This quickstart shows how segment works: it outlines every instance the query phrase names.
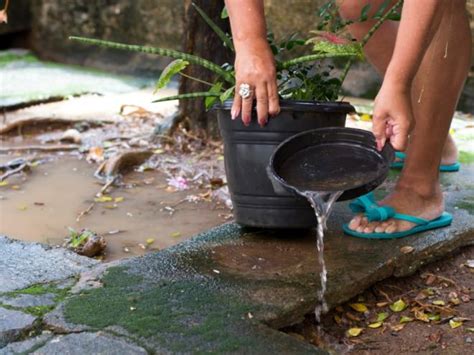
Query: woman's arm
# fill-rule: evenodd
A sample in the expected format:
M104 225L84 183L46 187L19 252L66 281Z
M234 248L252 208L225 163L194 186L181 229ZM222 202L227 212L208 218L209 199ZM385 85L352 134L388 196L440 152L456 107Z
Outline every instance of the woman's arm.
M273 115L278 114L279 106L274 57L267 41L266 27L264 13L263 0L225 0L226 5L229 15L236 54L235 66L236 74L236 89L232 111L232 120L241 115L243 121L246 125L250 124L253 101L256 97L257 103L258 124L264 126L268 119L268 114ZM250 84L252 94L249 98L243 99L238 95L239 87L243 83Z
M383 84L376 99L374 110L373 131L380 150L388 139L396 150L402 150L406 148L409 133L413 126L414 122L411 104L411 88L416 74L429 45L432 41L441 17L441 13L450 2L435 0L405 0L393 55L385 75Z

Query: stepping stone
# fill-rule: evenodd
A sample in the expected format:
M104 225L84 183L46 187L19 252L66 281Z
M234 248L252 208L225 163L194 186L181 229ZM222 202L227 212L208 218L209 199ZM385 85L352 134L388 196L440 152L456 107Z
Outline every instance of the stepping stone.
M98 264L98 261L78 255L74 253L61 248L54 248L38 243L27 243L10 239L4 236L0 236L0 293L22 289L38 283L46 283L65 279L78 274Z
M32 354L42 355L59 354L77 355L90 354L113 355L119 354L136 355L144 355L149 354L145 349L134 344L130 341L125 339L105 334L100 332L98 333L87 333L71 334L63 336L57 336L50 340L43 346L32 352Z
M34 325L36 318L28 314L18 311L10 310L0 307L0 348L5 346L10 342L17 340L18 338L32 329Z
M0 297L0 304L20 308L32 307L47 306L51 306L55 305L55 300L56 295L52 294L33 295L29 294L20 294L13 296L8 296Z
M25 354L31 352L32 349L35 349L44 344L54 336L51 334L45 333L36 337L22 341L11 343L5 347L0 349L0 355L8 355Z

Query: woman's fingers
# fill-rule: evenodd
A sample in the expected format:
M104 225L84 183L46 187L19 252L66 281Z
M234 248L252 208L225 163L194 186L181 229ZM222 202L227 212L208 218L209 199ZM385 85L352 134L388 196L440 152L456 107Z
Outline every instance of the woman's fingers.
M279 98L278 93L278 89L276 80L272 80L267 83L268 100L268 114L272 116L277 116L280 111Z
M249 96L245 98L241 98L242 103L241 110L242 122L243 120L244 125L248 126L250 124L252 117L252 109L255 91L255 89L250 83L250 94Z
M386 123L388 118L386 114L382 113L375 114L374 112L373 119L373 128L372 128L374 136L375 136L378 150L381 151L383 148L387 139L386 131L387 125Z
M236 86L235 93L233 101L233 103L231 111L231 116L232 120L235 120L239 115L241 111L242 101L242 99L238 92L239 89L238 86Z
M266 83L265 85L259 85L256 89L257 110L258 122L262 128L268 122L268 118L269 102Z

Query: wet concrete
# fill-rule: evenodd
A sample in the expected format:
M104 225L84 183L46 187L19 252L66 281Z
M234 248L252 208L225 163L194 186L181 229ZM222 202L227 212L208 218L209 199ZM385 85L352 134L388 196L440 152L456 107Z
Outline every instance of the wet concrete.
M291 231L280 232L249 230L234 224L226 224L199 235L188 241L160 252L122 261L109 268L102 276L97 288L87 288L70 298L54 312L57 317L46 318L46 324L54 329L56 319L62 319L61 330L67 333L76 329L108 329L117 325L132 338L136 337L153 349L187 352L197 348L203 351L226 351L249 352L270 351L318 352L318 350L274 330L301 321L304 315L312 312L316 304L319 272L316 260L315 236L311 232ZM474 211L468 206L459 203L473 198L474 166L464 166L462 171L445 178L445 188L447 192L447 211L454 214L454 223L450 227L397 240L365 240L342 235L341 224L352 216L345 203L337 205L329 224L326 240L325 258L328 268L328 291L326 298L330 307L344 302L376 282L393 275L404 276L413 273L422 265L456 251L462 246L474 244ZM406 254L400 249L405 246L412 246L414 250Z
M149 350L160 352L182 352L203 351L257 353L267 352L286 353L323 353L320 350L278 331L279 328L300 322L306 314L311 313L317 303L317 290L319 286L315 239L312 231L268 231L249 229L230 223L210 230L182 243L159 252L102 265L84 274L81 281L63 302L43 318L44 327L60 333L93 332L100 330L109 335L119 334L122 338ZM376 282L391 276L404 276L415 272L420 266L454 252L461 246L474 244L474 210L471 204L474 194L474 166L465 164L458 174L443 175L447 211L454 215L454 223L449 227L396 240L365 240L342 235L341 225L352 217L346 203L338 203L329 222L326 238L325 258L328 269L328 290L326 298L330 307L344 302ZM396 174L391 174L391 178L375 195L383 195L392 185ZM414 250L406 254L401 250L407 245Z

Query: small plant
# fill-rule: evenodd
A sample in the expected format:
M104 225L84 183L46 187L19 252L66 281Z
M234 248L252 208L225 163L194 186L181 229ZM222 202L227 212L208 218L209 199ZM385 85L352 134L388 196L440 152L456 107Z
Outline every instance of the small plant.
M275 57L279 94L281 98L295 100L324 101L333 101L337 100L342 84L353 60L363 60L363 47L375 30L387 19L395 19L399 16L395 10L402 4L401 0L383 15L391 1L385 0L371 19L378 19L377 23L364 40L359 43L355 41L347 35L347 26L355 21L344 21L338 14L335 0L329 0L320 10L318 14L321 20L313 37L308 40L300 38L294 33L282 42L277 42L272 33L268 34L267 39ZM222 66L200 57L190 54L170 49L126 44L89 38L71 36L70 39L84 43L111 48L159 55L175 59L162 72L156 84L155 92L165 87L175 75L180 75L207 85L209 90L201 92L188 93L161 98L152 102L204 97L206 109L210 108L217 100L224 101L233 96L235 89L235 71L233 65L226 63ZM223 32L217 24L212 21L202 9L193 3L194 8L218 36L227 50L234 51L232 39L228 33ZM189 64L195 64L212 71L217 75L217 79L212 83L188 75L183 72ZM334 77L331 72L334 68L331 64L321 63L322 59L345 58L348 62L341 77ZM282 59L298 47L307 47L310 54L287 60ZM369 19L369 5L362 9L360 17L357 21L363 22ZM225 7L220 17L227 18L227 13Z

